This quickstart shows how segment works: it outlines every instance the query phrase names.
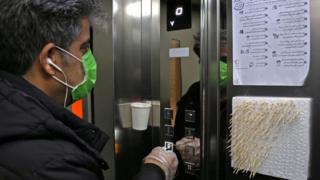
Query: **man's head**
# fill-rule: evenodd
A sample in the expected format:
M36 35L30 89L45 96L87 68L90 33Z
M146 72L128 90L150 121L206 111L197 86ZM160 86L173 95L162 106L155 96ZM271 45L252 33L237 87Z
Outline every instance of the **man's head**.
M62 69L67 77L68 83L73 86L79 84L83 79L84 70L81 63L66 53L55 47L58 46L68 51L80 59L88 49L90 44L90 25L97 19L101 18L101 4L99 0L12 0L8 1L0 1L0 69L23 77L52 97L61 102L66 87L53 80L52 75L57 76L59 79L64 80L63 74L47 63L48 58Z
M226 29L222 29L220 32L220 56L222 57L226 57L228 52L227 51L227 31ZM200 32L195 35L194 36L194 43L193 50L195 53L199 58L201 57L200 54L201 54L200 50L201 40L201 36Z

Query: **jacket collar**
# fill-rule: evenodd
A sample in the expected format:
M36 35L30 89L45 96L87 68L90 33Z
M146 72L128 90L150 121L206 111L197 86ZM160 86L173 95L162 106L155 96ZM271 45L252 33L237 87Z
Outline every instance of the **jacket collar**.
M32 97L35 101L46 109L55 119L60 122L50 121L46 124L47 128L56 132L61 133L67 136L72 139L83 148L90 152L91 154L96 156L99 160L102 168L107 169L107 165L105 161L101 158L100 158L99 154L109 139L107 135L91 124L87 122L82 120L56 102L39 89L31 84L23 78L0 70L0 78L7 80L13 87Z

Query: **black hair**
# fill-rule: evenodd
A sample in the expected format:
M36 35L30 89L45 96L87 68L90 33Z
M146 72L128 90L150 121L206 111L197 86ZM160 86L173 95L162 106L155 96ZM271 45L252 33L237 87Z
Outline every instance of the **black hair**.
M46 44L51 42L64 48L67 49L71 42L78 37L81 29L81 20L86 17L93 21L93 19L103 17L102 13L100 0L0 0L0 69L14 74L21 75L25 74L39 54L41 50Z
M193 50L198 57L200 57L200 46L201 36L199 31L197 34L193 36L194 40L194 43Z

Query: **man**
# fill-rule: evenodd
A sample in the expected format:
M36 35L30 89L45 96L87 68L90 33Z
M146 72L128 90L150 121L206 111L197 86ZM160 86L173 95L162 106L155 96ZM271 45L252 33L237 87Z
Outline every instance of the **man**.
M200 116L201 112L200 91L200 81L197 81L190 86L188 90L181 98L177 104L178 110L177 110L173 141L176 142L176 148L178 157L180 162L178 167L179 171L178 175L175 180L196 180L200 179L200 145L201 125ZM220 70L220 78L219 85L221 89L220 92L223 100L221 102L221 115L223 116L225 112L226 105L225 104L225 94L227 82L227 66L226 62L227 54L227 48L226 44L227 36L226 29L221 32L220 50L220 54L221 58L219 62ZM201 60L200 53L200 38L201 40L200 33L194 36L195 43L193 49L195 53ZM185 110L195 110L195 122L189 122L185 120ZM192 135L186 135L186 129L193 129L194 131ZM191 164L193 166L187 166Z
M80 179L87 180L99 180L104 178L101 169L107 169L107 164L99 155L107 141L108 137L96 127L79 119L65 108L73 102L86 96L93 88L96 78L96 65L95 60L89 48L90 36L90 26L101 17L100 2L97 0L0 0L0 7L0 152L0 180L76 180ZM166 152L158 146L145 159L145 163L136 178L137 180L146 179L162 180L175 174L177 163L176 156L172 153Z

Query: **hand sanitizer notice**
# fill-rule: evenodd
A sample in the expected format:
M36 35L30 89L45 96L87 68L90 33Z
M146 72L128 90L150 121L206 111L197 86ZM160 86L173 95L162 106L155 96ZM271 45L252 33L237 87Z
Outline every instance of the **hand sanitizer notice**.
M233 79L233 85L278 86L303 86L309 72L310 60L310 0L233 0Z

